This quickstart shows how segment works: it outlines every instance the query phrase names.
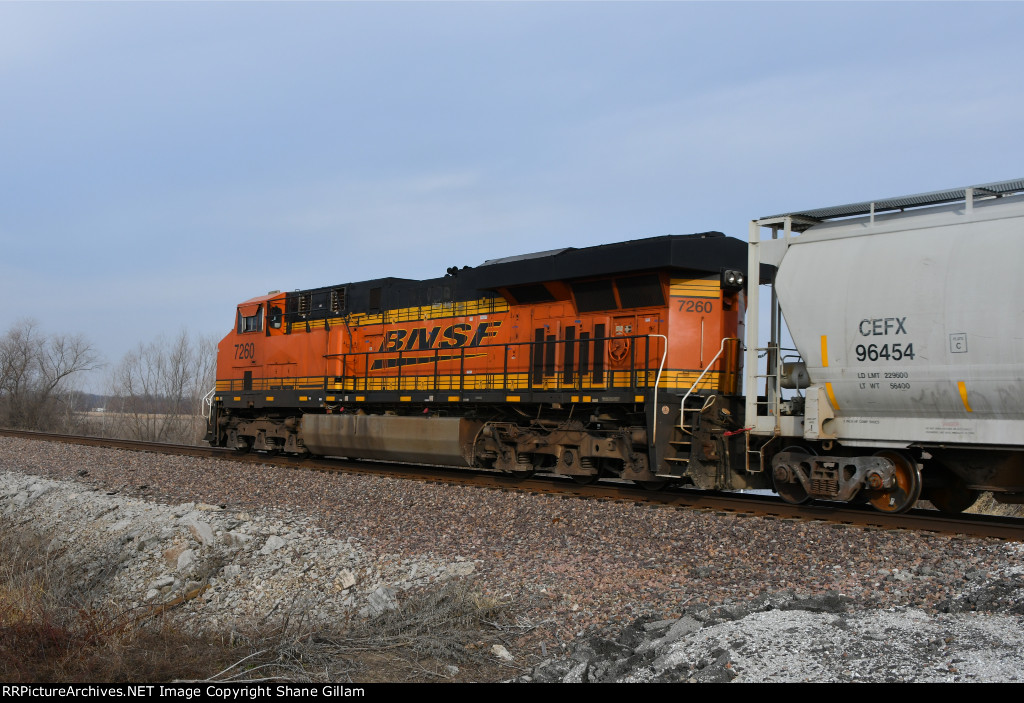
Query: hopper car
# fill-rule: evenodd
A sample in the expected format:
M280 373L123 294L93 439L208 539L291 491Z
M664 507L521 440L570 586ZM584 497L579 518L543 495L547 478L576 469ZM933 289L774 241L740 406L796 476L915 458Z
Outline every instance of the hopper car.
M280 452L485 468L521 477L544 471L581 481L625 479L651 489L673 484L709 489L772 489L787 501L867 502L882 512L903 512L924 497L943 511L962 511L984 490L1007 502L1024 502L1024 276L1024 179L760 218L751 222L747 243L718 232L666 236L496 259L425 280L386 278L259 296L237 305L233 329L219 344L216 386L206 398L207 442L241 451Z

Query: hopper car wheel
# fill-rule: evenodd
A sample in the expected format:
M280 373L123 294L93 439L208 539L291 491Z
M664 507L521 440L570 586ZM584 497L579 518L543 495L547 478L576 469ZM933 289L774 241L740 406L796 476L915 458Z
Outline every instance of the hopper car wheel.
M895 465L896 485L888 490L880 491L872 491L868 493L869 502L877 510L888 513L900 513L909 510L920 497L922 489L922 478L916 461L911 457L901 452L890 450L883 450L874 455L888 459Z
M961 491L945 491L932 493L928 500L941 512L951 514L958 514L963 512L975 504L980 496L980 491L965 488Z
M571 476L572 480L579 485L589 485L595 482L598 478L598 474L588 474L586 475L576 474Z
M773 486L774 490L785 502L795 505L800 505L805 504L811 500L811 498L804 487L800 482L777 482L773 476ZM798 445L794 445L783 448L780 452L799 452L811 455L817 455L813 448Z
M980 491L968 488L963 479L957 476L940 464L933 462L927 472L933 480L931 484L925 487L923 497L930 502L941 512L951 514L961 513L973 505L980 496Z

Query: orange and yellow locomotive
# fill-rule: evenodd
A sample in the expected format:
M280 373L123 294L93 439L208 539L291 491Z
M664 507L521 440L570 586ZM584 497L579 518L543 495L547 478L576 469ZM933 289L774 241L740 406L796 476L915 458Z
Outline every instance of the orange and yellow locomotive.
M538 470L569 475L582 482L608 475L654 486L674 480L706 487L760 486L760 476L749 476L741 469L744 437L738 422L746 243L714 233L659 237L585 248L571 248L488 261L476 267L450 268L444 277L422 281L390 278L257 297L238 305L234 329L219 344L216 390L209 418L208 442L241 450L275 451L492 468L522 476Z

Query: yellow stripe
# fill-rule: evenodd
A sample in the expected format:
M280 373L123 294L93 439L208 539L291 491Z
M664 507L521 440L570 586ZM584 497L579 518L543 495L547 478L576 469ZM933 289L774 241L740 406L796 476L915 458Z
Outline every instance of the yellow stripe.
M510 309L506 300L499 298L482 298L477 300L393 309L374 314L358 313L343 317L334 317L326 320L332 327L336 325L343 326L347 323L350 327L358 327L370 325L420 321L425 320L482 315L506 312ZM316 320L309 323L311 329L324 327L324 320ZM302 327L303 323L293 323L293 327Z
M332 394L325 399L335 403L337 392L400 391L451 392L469 390L519 391L528 389L540 391L599 391L634 388L634 381L638 388L653 388L658 378L658 370L639 370L632 374L627 371L605 369L601 383L595 382L595 372L588 372L582 381L576 376L572 383L565 383L563 371L545 378L542 383L531 384L531 373L525 372L504 374L500 372L459 375L376 376L365 378L347 376L337 383L333 378L315 377L252 379L252 390L257 392L278 389L286 385L296 390L305 389L325 390ZM658 387L669 390L689 390L701 374L700 370L663 370ZM705 374L694 390L715 390L730 382L736 374L712 371ZM242 379L217 381L218 389L237 392L244 390ZM591 402L591 396L582 396L582 402ZM356 396L355 401L365 401L365 396Z
M635 402L643 402L644 400L644 396L642 395L636 395L635 398Z
M449 396L448 399L449 402L459 402L460 400L460 396Z
M826 390L829 400L831 404L835 410L839 410L840 407L835 397L832 386L831 382L826 382Z
M966 388L965 383L961 381L962 382L958 382L958 387L961 399L964 406L967 412L973 412L973 411L968 402L968 397Z
M671 279L670 284L670 295L679 297L690 295L695 293L699 295L717 294L720 289L720 281L717 279Z
M401 396L400 399L400 401L406 402L411 401L411 396Z
M513 396L509 395L511 396L506 396L506 401L509 402L520 402L521 400L521 396Z
M827 341L827 336L822 334L821 339L821 351L822 363L823 367L827 368L829 364L828 364Z

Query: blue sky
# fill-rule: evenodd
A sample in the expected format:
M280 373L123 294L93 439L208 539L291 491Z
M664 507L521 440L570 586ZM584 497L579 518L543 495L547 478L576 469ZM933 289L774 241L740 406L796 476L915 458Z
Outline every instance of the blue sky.
M186 328L201 336L227 333L238 301L273 290L303 288L391 275L414 278L440 276L448 266L563 246L583 246L663 234L718 230L745 239L749 219L779 212L1021 177L1024 101L1019 74L1024 3L271 3L0 3L0 277L7 304L0 307L0 332L27 315L49 332L83 332L112 365L137 344Z

